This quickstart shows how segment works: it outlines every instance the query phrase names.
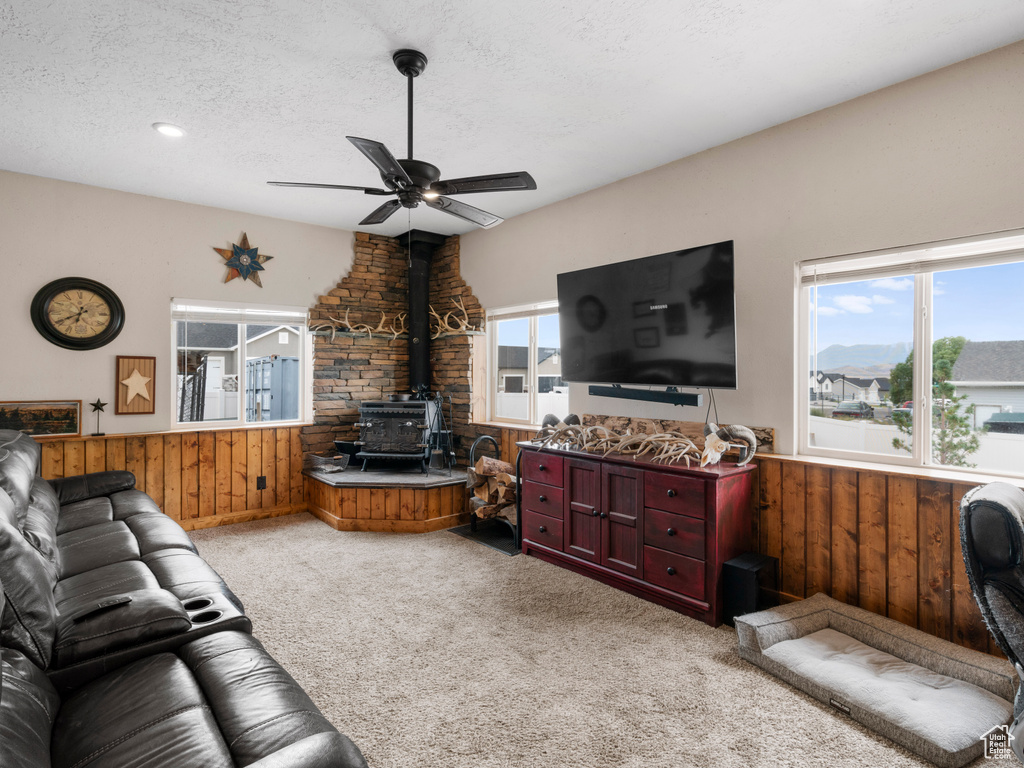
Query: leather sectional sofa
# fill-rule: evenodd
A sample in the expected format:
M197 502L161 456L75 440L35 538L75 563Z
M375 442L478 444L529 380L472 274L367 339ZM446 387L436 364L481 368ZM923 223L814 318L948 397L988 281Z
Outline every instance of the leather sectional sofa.
M84 768L147 766L171 768L257 766L261 768L366 768L359 749L325 720L310 698L249 633L252 627L240 601L198 553L186 533L135 486L131 472L102 472L49 482L38 476L41 447L31 437L0 429L0 668L0 763L6 768L55 767Z

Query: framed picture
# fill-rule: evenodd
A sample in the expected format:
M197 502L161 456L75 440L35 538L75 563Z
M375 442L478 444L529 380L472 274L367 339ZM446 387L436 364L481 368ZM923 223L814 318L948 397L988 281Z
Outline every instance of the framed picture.
M658 327L651 327L639 328L634 330L634 343L637 348L652 348L660 346L660 332Z
M66 400L64 401L0 401L0 429L10 429L24 432L33 436L78 436L81 431L81 400Z
M116 356L116 380L115 415L149 414L155 413L155 357Z

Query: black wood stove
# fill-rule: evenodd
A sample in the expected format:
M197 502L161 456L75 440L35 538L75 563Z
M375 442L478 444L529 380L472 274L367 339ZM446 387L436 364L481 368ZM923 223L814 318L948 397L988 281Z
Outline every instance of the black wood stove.
M417 460L421 462L422 472L427 472L432 444L436 444L436 436L439 426L436 401L432 400L386 401L365 401L360 404L360 421L356 425L360 430L360 438L355 444L360 448L355 458L363 460L363 471L370 460Z

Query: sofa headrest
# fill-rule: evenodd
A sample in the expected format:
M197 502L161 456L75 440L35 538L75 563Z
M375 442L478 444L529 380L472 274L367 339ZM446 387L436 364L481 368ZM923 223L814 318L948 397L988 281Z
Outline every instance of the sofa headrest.
M0 488L6 491L14 502L15 512L20 524L24 517L30 497L33 479L39 473L41 446L30 436L11 430L0 430Z

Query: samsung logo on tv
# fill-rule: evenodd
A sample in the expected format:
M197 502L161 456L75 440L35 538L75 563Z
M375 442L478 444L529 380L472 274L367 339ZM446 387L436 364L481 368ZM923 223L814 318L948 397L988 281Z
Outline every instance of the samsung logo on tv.
M668 308L668 304L658 304L656 305L651 305L650 308L651 311L659 310Z

